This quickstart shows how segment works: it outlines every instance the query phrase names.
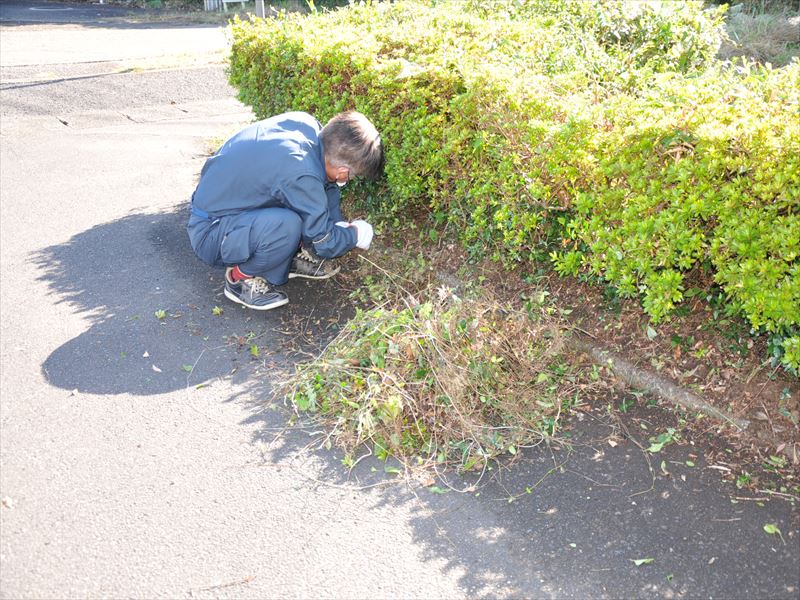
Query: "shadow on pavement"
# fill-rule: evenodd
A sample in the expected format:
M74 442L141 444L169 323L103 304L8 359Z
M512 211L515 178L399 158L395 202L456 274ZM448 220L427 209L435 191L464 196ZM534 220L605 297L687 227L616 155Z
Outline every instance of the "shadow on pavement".
M528 449L510 468L497 466L479 481L477 476L458 476L451 471L440 474L433 488L399 475L386 474L386 464L368 456L349 471L341 465L341 452L320 450L326 433L310 422L280 433L281 416L273 411L258 439L266 445L265 461L291 468L307 477L309 492L330 485L374 497L374 507L403 506L409 511L413 539L423 558L454 574L466 597L606 598L765 597L796 598L798 592L796 568L799 551L796 527L786 546L761 530L765 521L775 522L785 535L793 529L791 508L785 502L771 502L765 506L733 498L737 490L721 482L717 472L703 469L702 454L690 445L671 445L656 455L647 454L647 431L631 432L636 442L626 439L618 425L601 410L584 412L573 420L569 445ZM659 432L664 414L656 407L637 407L630 418Z
M183 206L167 213L130 215L77 234L66 243L44 248L33 257L49 290L88 321L86 331L53 351L42 367L51 385L96 394L156 395L224 377L234 383L235 395L222 401L245 400L265 461L303 474L310 492L320 486L340 487L343 494L368 493L377 506L405 507L415 544L426 561L453 574L468 597L684 597L695 596L797 598L798 534L787 503L730 502L735 490L720 483L718 473L705 469L702 450L687 444L672 444L656 455L645 453L648 438L666 427L656 408L638 407L629 420L643 427L626 438L603 410L587 410L576 420L570 447L528 449L512 468L495 467L477 488L460 494L476 481L450 474L430 488L385 472L385 464L369 456L348 472L341 464L341 453L322 449L325 430L308 422L291 427L291 412L278 400L269 400L271 385L284 371L319 348L351 315L352 308L336 282L293 282L284 287L292 300L286 308L258 315L234 305L221 296L221 272L210 270L193 256L184 229L186 210ZM787 544L761 530L767 521L781 528ZM259 346L259 358L251 356L252 345ZM638 567L633 560L653 559Z
M227 300L222 294L223 272L207 267L194 256L185 233L186 209L182 206L163 214L133 214L109 223L101 224L74 236L69 242L43 249L32 258L44 274L39 277L61 299L89 322L88 330L51 353L42 366L48 382L60 388L95 394L155 395L225 377L250 390L256 381L268 392L271 371L290 365L293 354L304 352L335 332L337 325L350 317L340 300L335 280L320 282L291 281L283 288L292 300L286 307L263 313L247 310ZM252 346L258 347L258 356L253 356Z

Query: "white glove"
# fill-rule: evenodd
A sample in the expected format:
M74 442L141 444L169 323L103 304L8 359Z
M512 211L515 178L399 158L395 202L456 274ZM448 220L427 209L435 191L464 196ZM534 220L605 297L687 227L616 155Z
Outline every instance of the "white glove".
M357 229L357 241L356 246L364 250L368 250L374 235L373 227L370 224L363 220L357 219L350 224Z

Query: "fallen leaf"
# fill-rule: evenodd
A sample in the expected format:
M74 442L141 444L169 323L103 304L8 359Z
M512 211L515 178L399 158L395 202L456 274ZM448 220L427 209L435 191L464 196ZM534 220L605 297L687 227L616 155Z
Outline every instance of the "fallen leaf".
M637 567L643 565L650 564L654 562L654 558L647 557L649 558L637 559L631 559Z
M780 529L774 523L768 523L763 526L764 531L768 534L773 535L778 535L784 544L785 545L786 543L783 537Z

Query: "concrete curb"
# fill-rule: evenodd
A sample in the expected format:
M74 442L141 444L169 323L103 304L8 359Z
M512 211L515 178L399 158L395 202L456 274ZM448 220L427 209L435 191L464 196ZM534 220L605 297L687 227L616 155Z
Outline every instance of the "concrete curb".
M580 333L571 339L575 347L579 350L586 353L597 364L609 367L615 375L629 385L689 410L698 411L726 423L733 425L741 431L748 429L750 425L750 420L730 416L707 402L697 395L682 387L664 378L637 367L622 357L610 351L604 349L584 338Z

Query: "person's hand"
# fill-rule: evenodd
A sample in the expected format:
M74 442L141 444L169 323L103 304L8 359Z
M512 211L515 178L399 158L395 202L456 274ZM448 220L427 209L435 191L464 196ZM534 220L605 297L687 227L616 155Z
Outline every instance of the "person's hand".
M350 224L357 229L357 241L356 246L364 250L368 250L374 235L373 227L370 224L363 220L357 219Z

